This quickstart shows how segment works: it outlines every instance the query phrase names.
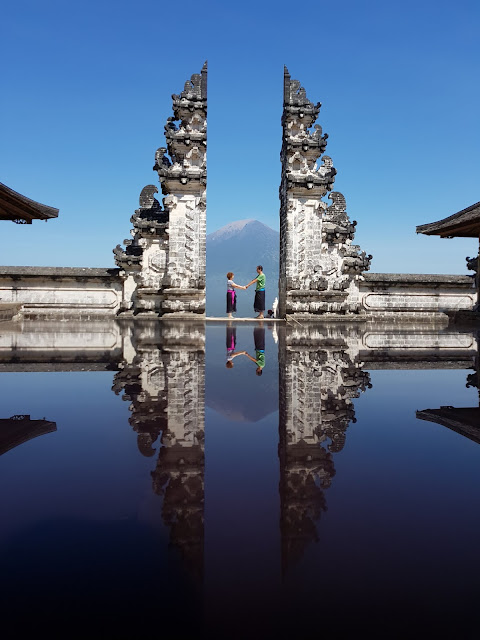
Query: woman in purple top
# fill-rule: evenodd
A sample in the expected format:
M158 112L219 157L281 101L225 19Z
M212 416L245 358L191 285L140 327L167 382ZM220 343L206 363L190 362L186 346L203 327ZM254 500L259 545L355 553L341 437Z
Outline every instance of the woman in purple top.
M240 289L246 289L245 286L238 285L233 282L234 273L228 271L227 276L227 306L226 304L227 317L232 318L232 313L237 311L236 306L236 295L235 288Z

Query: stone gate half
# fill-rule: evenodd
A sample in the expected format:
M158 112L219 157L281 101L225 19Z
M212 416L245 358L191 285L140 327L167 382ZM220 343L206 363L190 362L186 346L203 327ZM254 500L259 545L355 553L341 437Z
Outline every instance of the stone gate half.
M163 207L153 195L159 191L155 185L146 185L140 195L140 205L131 219L134 227L131 231L132 239L124 240L125 250L118 245L114 250L116 264L120 269L120 275L124 280L123 295L120 313L124 315L188 315L205 313L206 260L206 173L207 63L205 63L200 74L194 74L179 95L173 95L173 117L169 117L165 126L166 147L160 147L156 152L154 170L158 173L163 199Z
M315 123L321 107L320 103L314 104L307 98L305 90L297 80L292 80L286 66L284 72L284 98L282 122L283 136L281 155L282 168L280 192L280 259L279 282L279 312L281 317L290 314L312 317L321 314L347 314L358 313L361 307L358 281L369 268L372 256L361 251L358 245L352 244L356 222L351 222L346 211L346 200L340 192L331 191L336 173L331 157L323 154L326 148L328 135L323 133L320 125ZM321 199L329 192L330 206Z

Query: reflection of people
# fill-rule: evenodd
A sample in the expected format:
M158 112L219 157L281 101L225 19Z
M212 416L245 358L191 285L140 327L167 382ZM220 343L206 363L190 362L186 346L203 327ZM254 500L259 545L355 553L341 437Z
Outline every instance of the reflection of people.
M240 286L233 282L234 272L227 272L227 296L226 305L227 317L232 318L232 312L237 312L236 305L236 295L235 288L242 289L246 289L246 286Z
M257 272L258 276L245 286L247 288L256 282L256 287L254 303L254 310L259 314L255 317L263 319L264 318L265 304L265 284L266 280L265 275L263 272L263 268L260 264L257 268Z
M257 365L256 374L260 376L263 372L266 363L265 360L265 330L263 326L254 327L254 329L255 358L251 356L245 351L239 352L246 356L253 362ZM263 325L263 322L258 324Z
M232 360L239 355L243 355L243 352L235 352L236 344L236 327L233 327L231 323L229 323L226 328L226 359L227 357L226 366L228 368L233 368L233 364Z

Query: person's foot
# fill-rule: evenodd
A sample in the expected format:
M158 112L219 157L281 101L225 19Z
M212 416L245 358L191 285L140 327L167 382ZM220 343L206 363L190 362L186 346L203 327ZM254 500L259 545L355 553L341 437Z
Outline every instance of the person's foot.
M232 319L232 317L233 317L231 313L229 313L228 315L227 313L227 318Z
M256 319L264 319L264 318L263 314L258 314L260 315L256 316Z

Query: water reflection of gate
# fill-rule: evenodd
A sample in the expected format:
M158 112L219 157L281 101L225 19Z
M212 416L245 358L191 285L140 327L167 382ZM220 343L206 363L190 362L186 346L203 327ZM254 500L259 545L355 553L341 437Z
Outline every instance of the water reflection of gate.
M362 371L357 349L349 349L350 343L360 338L358 327L354 326L341 331L336 327L325 325L312 328L293 329L282 333L279 352L280 402L279 437L280 481L280 523L283 573L289 564L299 559L308 543L317 540L317 522L326 507L325 491L331 484L335 472L333 454L342 450L345 443L347 426L356 420L352 401L370 386L369 372Z
M146 456L154 456L156 452L152 445L159 444L156 467L152 472L153 490L164 498L162 516L171 532L170 543L180 551L189 570L200 578L203 574L204 518L204 352L205 344L204 325L191 322L187 325L147 322L124 327L124 335L132 347L124 351L124 359L119 363L120 371L115 375L113 389L117 393L124 392L124 399L131 402L130 409L132 413L129 422L136 432L139 451Z
M180 550L190 571L199 577L203 575L204 522L205 346L205 327L203 322L142 322L136 322L51 325L31 322L0 334L0 371L41 371L116 370L113 390L130 402L130 423L137 435L138 450L145 456L157 458L152 472L153 490L163 496L163 520L169 526L171 545ZM283 571L300 557L308 544L317 539L318 520L326 507L326 492L335 474L334 457L344 447L347 428L355 419L353 400L370 386L370 376L364 369L419 368L470 368L478 371L476 338L470 333L459 333L424 324L392 327L379 325L365 328L359 323L336 325L312 323L304 326L284 328L280 331L279 352L279 398L280 524ZM432 409L432 416L444 424L460 417L446 414L450 408L442 408L443 415ZM469 375L469 382L477 385L477 373ZM47 422L36 435L43 433L43 427L54 428L54 423ZM222 344L226 334L220 333Z

